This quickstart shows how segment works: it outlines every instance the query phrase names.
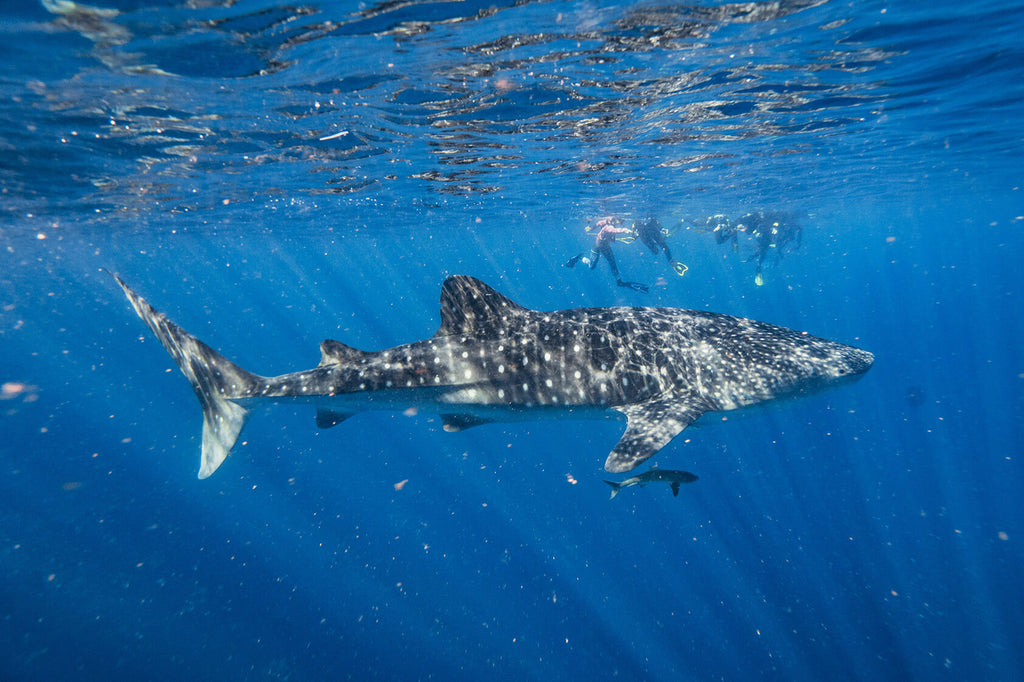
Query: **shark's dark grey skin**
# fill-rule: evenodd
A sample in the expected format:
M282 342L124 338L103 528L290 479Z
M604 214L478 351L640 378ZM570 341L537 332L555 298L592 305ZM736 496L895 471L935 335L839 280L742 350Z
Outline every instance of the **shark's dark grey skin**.
M612 489L609 499L613 499L623 488L634 486L643 487L649 483L662 482L669 484L672 491L673 496L678 496L680 485L695 482L699 477L687 471L663 469L653 467L647 471L619 482L604 480Z
M253 407L268 401L309 403L318 407L317 424L326 428L364 410L432 409L440 413L445 430L455 431L486 422L526 420L548 417L599 418L617 414L627 419L626 432L605 461L607 472L627 472L656 453L704 412L730 410L815 391L858 378L871 367L874 358L870 352L772 325L715 313L667 308L596 308L543 312L524 308L473 277L449 276L441 291L441 326L432 338L376 352L363 352L328 339L321 344L321 362L314 369L273 377L258 376L240 368L168 320L114 275L135 309L165 347L191 383L204 409L201 479L210 476L228 456Z

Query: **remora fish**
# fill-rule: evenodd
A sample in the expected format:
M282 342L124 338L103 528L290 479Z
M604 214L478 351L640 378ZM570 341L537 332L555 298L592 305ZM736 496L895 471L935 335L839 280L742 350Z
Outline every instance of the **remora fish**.
M545 312L525 308L468 275L448 277L441 288L441 326L431 338L375 352L357 350L332 339L321 342L321 362L313 369L267 378L244 370L168 320L114 275L140 317L151 329L191 383L204 412L200 479L210 476L228 456L253 408L267 402L307 403L318 407L317 426L330 427L363 410L437 410L447 431L455 431L488 422L538 419L543 417L580 418L626 417L626 430L604 464L607 472L627 472L655 454L704 412L730 410L811 392L856 379L872 366L872 353L774 325L709 312L647 307L592 308Z
M646 472L626 479L621 482L603 481L613 488L609 499L613 499L624 487L636 486L641 487L654 482L665 482L670 485L673 496L678 496L680 485L686 483L691 483L698 480L698 476L687 471L662 469L653 467Z

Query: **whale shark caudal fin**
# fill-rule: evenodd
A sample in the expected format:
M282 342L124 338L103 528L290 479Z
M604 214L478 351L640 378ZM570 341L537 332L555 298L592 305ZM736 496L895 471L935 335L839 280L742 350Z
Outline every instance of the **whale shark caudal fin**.
M202 437L202 458L198 477L203 480L213 474L229 454L249 416L249 410L233 400L252 396L266 380L239 367L167 319L165 315L155 310L114 273L110 273L121 287L138 315L153 332L191 384L202 406L204 418Z

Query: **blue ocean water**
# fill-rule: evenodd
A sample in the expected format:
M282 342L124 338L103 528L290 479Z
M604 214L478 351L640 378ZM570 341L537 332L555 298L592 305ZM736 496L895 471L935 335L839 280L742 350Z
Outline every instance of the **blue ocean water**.
M264 0L164 2L42 0L0 6L0 567L0 677L7 679L253 679L1024 680L1022 458L1024 372L1022 299L1024 8L1010 1L669 3L655 2L307 2L288 6ZM311 409L271 407L250 421L235 452L212 478L197 481L202 415L192 389L101 267L118 272L160 311L244 367L268 375L315 366L324 337L371 351L428 337L437 329L439 288L447 274L471 274L532 309L658 304L735 314L807 331L874 351L875 366L859 383L746 416L708 414L655 457L657 465L700 475L674 498L666 486L626 489L611 501L602 464L623 430L619 421L493 423L450 435L430 414L366 413L319 431ZM614 245L622 276L651 285L648 294L617 287L607 268L560 267L594 240L584 229L601 215L660 218L675 256L690 268L681 278L637 243ZM801 241L767 253L763 286L754 282L756 241L742 232L735 251L702 228L707 215L778 211L803 228Z

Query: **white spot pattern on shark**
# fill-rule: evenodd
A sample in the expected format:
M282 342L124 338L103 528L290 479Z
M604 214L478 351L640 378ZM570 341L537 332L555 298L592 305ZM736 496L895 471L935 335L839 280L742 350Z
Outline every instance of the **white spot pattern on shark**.
M873 365L873 355L867 351L770 324L704 311L647 307L592 308L542 312L525 308L468 275L448 277L441 290L441 326L432 338L377 352L360 351L332 339L321 343L321 362L313 369L267 378L244 370L168 320L114 275L135 309L171 355L194 388L205 413L200 478L209 477L227 457L253 408L266 401L311 403L318 408L317 425L330 428L362 410L432 410L440 413L446 430L459 430L486 423L549 417L602 418L615 413L626 418L626 430L604 464L609 472L627 472L659 451L704 412L731 410L818 390L859 378Z

